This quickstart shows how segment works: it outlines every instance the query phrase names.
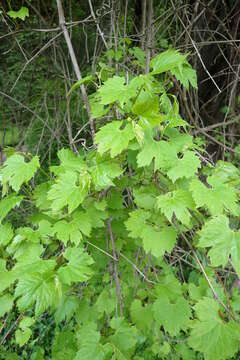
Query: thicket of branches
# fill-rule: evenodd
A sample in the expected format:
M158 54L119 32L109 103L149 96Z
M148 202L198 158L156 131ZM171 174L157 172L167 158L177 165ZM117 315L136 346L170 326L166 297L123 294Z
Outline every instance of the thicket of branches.
M126 48L140 46L146 53L148 63L151 56L171 47L190 53L190 60L198 75L198 91L192 90L187 94L177 83L172 84L180 102L182 116L193 125L195 134L201 135L208 144L209 155L214 159L223 157L226 149L233 153L239 138L239 65L240 11L237 1L160 1L92 1L63 1L66 23L82 76L100 69L103 63L109 68L114 67L119 72L124 71L130 73L138 70L132 66L132 60L126 53ZM19 19L13 20L6 15L10 8L17 9L22 5L21 1L1 2L2 13L0 27L1 75L1 146L10 145L13 139L3 136L4 129L12 128L14 144L29 146L30 150L50 158L59 147L71 142L78 145L89 141L90 129L86 124L90 119L83 106L81 93L67 97L67 93L77 78L64 39L63 32L59 24L57 6L54 1L36 1L26 1L25 5L29 7L30 15L24 22Z

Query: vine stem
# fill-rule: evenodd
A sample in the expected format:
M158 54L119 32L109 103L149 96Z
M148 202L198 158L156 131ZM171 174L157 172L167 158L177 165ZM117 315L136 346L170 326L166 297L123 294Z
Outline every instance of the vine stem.
M117 261L119 260L104 250L94 244L89 241L86 241L86 243L87 243L95 248L101 252L109 257L115 261Z
M119 255L124 259L131 265L132 265L135 270L136 272L137 270L137 274L138 272L140 276L141 275L146 282L150 283L155 285L156 284L158 283L147 278L145 274L129 259L123 254L120 251Z
M116 286L117 295L118 299L120 312L120 316L124 315L123 314L122 297L121 291L119 278L118 267L117 265L118 261L115 245L113 231L112 233L111 221L109 218L107 221L107 228L110 236L112 247L112 251L114 259L114 274Z
M121 257L129 263L140 276L142 276L145 281L152 284L157 284L156 282L151 280L138 268L134 262L133 262L123 254L120 252L119 251L119 256ZM112 259L113 260L117 262L119 262L119 259L113 256L109 253L96 245L89 241L86 241L86 243L90 245Z

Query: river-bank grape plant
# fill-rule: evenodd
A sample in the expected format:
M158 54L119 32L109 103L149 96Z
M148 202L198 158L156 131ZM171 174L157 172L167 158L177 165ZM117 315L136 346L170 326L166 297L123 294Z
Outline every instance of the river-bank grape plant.
M16 153L8 157L1 169L2 198L0 204L0 273L1 359L63 359L87 360L122 359L148 360L157 359L204 359L208 360L237 359L240 348L239 300L238 279L240 271L239 193L240 171L229 163L219 161L214 167L204 157L204 151L190 134L188 124L180 117L177 98L171 91L173 76L187 90L190 86L197 87L196 73L187 61L186 56L174 50L169 50L152 58L150 73L127 78L121 74L102 80L100 72L96 78L97 91L90 96L92 112L97 130L93 146L77 154L67 148L58 152L59 164L50 167L49 173L42 169L38 157Z

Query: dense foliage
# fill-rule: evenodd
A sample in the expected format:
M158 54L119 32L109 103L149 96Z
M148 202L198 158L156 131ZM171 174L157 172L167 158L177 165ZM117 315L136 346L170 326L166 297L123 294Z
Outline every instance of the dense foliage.
M8 315L4 322L11 321L13 311L18 314L14 327L15 337L6 342L8 333L2 338L1 359L24 358L39 359L165 359L227 359L237 354L240 346L239 303L238 289L231 287L240 271L239 246L240 236L238 231L240 170L229 163L220 161L214 166L204 161L203 150L188 133L188 124L179 115L177 98L169 92L171 85L168 72L177 78L184 87L196 86L196 74L182 54L174 50L168 50L151 59L151 73L133 77L126 82L125 77L116 75L103 82L98 74L94 81L97 91L90 96L95 118L108 114L109 121L99 129L95 136L96 147L77 155L68 149L58 151L59 164L51 167L47 173L40 167L38 157L16 153L8 157L1 170L2 198L0 205L1 227L1 287L0 308L1 316ZM188 265L182 268L179 256Z
M240 241L239 218L240 172L237 139L239 99L238 95L238 70L228 61L232 74L227 76L232 88L224 99L221 95L220 82L206 70L213 56L200 53L195 42L195 31L208 13L220 22L215 33L226 32L230 37L230 20L219 11L219 1L212 7L198 2L192 7L194 19L190 21L189 2L144 0L106 1L61 2L49 0L45 2L17 1L0 4L0 32L4 25L10 31L0 37L1 65L0 83L4 77L0 113L0 175L0 359L105 360L155 360L159 359L206 360L238 359L240 355ZM212 104L206 115L202 102L212 102L193 55L175 49L173 35L180 38L181 27L190 40L208 77L207 87L220 91L217 98L217 114L222 116L213 125ZM234 3L229 0L223 9L231 15L234 31L231 53L233 60L238 30L234 23L237 12ZM64 11L72 22L64 22ZM79 38L78 24L84 29ZM213 26L210 16L208 26ZM22 68L20 56L25 62ZM87 51L82 57L82 48Z

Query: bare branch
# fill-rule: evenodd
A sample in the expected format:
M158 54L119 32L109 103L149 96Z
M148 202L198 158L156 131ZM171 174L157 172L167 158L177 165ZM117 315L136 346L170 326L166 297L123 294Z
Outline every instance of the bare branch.
M78 80L82 80L82 77L78 63L75 54L69 34L65 23L65 19L61 0L56 0L58 9L59 21L60 28L62 29L68 49L76 76ZM91 115L91 110L89 101L87 93L84 85L82 84L80 87L84 102L85 103L89 119L91 131L92 139L94 141L95 132L94 127L94 122Z
M92 16L94 20L97 27L98 33L99 31L100 37L101 37L105 47L106 47L107 50L108 48L108 46L104 37L104 34L101 29L98 21L95 15L92 4L91 0L88 0L89 5L91 13Z
M116 288L118 299L120 311L120 315L121 317L123 313L122 302L122 297L120 285L118 270L117 262L119 261L115 260L114 261L114 273L116 285ZM117 256L115 247L114 236L112 230L111 224L111 220L109 219L108 218L107 223L108 231L109 233L112 245L113 258L117 259Z

